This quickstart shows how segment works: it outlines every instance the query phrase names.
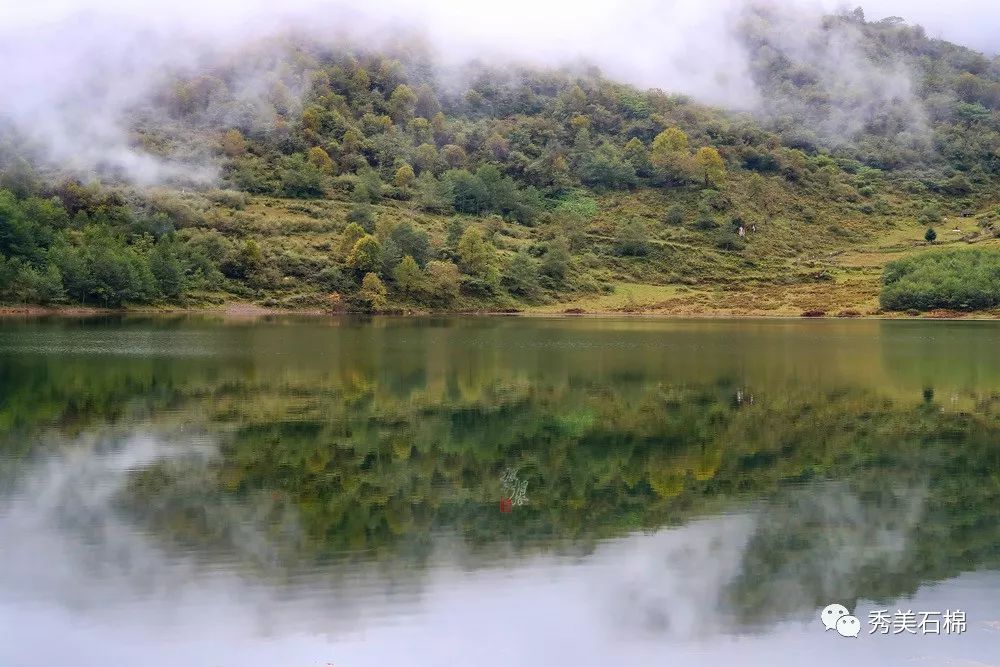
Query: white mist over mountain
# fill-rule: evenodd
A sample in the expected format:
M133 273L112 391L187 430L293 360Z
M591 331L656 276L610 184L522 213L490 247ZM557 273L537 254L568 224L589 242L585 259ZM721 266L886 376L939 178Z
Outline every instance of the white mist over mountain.
M121 0L43 0L4 8L0 26L0 85L6 93L0 104L0 116L37 144L51 163L83 173L95 171L117 173L141 184L180 178L209 182L215 173L199 155L166 161L137 148L138 139L129 132L129 112L176 67L195 66L208 52L222 53L292 29L335 40L346 35L372 45L411 34L424 35L443 63L456 64L475 58L485 62L557 65L584 61L598 65L609 76L640 86L687 94L705 102L735 109L761 109L760 95L748 74L749 59L735 31L744 16L748 0L628 0L612 3L512 0L498 5L449 0L364 2L345 0L289 0L280 5L262 0L179 1L155 6ZM910 104L911 80L905 68L876 73L847 40L813 54L808 40L825 12L846 8L830 0L794 0L774 5L785 15L789 46L826 63L822 74L832 86L851 84L871 92L877 103ZM924 23L927 32L996 52L994 26L1000 25L1000 6L988 0L960 0L945 5L923 1L871 0L867 12L869 20L895 14ZM848 130L857 119L845 116L836 123ZM918 108L911 124L916 129L922 122Z

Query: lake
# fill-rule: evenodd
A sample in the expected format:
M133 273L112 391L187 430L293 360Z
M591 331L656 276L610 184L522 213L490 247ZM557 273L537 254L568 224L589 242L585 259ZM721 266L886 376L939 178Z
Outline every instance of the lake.
M230 320L187 316L0 321L0 665L275 667L424 665L997 665L1000 649L1000 323L880 321L684 321L578 318L307 319ZM836 602L861 622L857 638L824 628L820 612Z

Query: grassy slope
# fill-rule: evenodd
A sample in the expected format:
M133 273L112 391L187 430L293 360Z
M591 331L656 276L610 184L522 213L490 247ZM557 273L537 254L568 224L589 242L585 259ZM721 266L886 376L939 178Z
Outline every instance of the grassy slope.
M876 213L866 214L859 209L870 200L832 200L828 191L794 189L778 178L766 179L763 191L752 197L744 172L732 175L722 191L732 207L718 216L722 221L737 213L747 222L746 248L737 252L717 249L714 232L697 229L694 224L700 192L697 188L608 193L599 197L599 214L587 225L584 245L573 253L573 282L582 287L573 294L543 297L529 304L515 301L487 304L463 295L454 310L494 310L505 307L536 313L560 313L572 308L590 312L631 312L667 315L797 316L813 309L834 315L848 310L867 315L877 314L881 272L888 261L929 248L923 237L926 227L915 218L923 202L887 185ZM241 211L218 206L205 217L226 236L255 238L270 254L297 257L315 264L332 263L351 202L339 199L303 200L256 197ZM976 245L1000 247L1000 241L978 223L996 220L997 196L988 193L973 198L973 216L961 217L946 208L935 246ZM264 306L286 308L322 308L326 297L296 278L285 276L280 284L246 297ZM649 256L638 258L617 256L613 251L615 227L620 220L638 217L647 221L651 231ZM408 202L386 201L376 206L377 216L396 220L409 219L429 232L435 246L443 245L448 217L418 212ZM494 243L503 253L551 237L556 231L546 224L531 228L498 219L484 223L495 230ZM686 209L686 221L678 226L664 222L664 211L678 202ZM421 309L390 292L391 306L408 312ZM232 299L231 295L199 295L206 305ZM468 218L468 222L484 224L483 218Z

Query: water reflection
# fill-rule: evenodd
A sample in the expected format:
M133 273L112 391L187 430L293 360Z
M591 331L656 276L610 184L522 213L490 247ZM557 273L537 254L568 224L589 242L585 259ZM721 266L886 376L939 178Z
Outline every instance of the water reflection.
M983 353L1000 338L998 327L931 323L683 323L562 320L294 321L237 324L196 319L37 323L0 326L0 489L0 619L15 632L0 646L0 664L41 664L70 657L78 664L454 664L638 662L776 664L928 656L985 660L999 653L990 621L1000 618L1000 422L997 418L1000 359ZM917 645L904 636L832 643L814 617L831 600L857 610L927 600L971 614L968 635ZM500 514L501 473L513 465L528 485L529 505ZM65 638L59 645L34 640L47 634ZM829 653L812 655L821 640Z

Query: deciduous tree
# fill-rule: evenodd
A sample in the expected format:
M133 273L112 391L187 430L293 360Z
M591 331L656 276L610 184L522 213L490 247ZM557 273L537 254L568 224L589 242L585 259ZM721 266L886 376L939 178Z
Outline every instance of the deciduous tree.
M403 259L394 269L393 276L398 289L404 294L411 296L418 294L424 289L424 273L411 255L406 255Z
M309 163L316 167L323 173L328 175L334 173L334 164L328 153L322 147L315 146L309 149L307 157Z
M246 143L245 139L240 131L236 129L229 129L224 133L220 143L223 153L230 158L242 156L246 153Z
M360 272L377 272L381 267L381 246L374 236L370 235L365 235L359 239L352 248L348 256L347 261L348 266L355 269Z
M400 188L407 188L415 181L415 174L413 168L408 164L404 164L396 170L394 177L394 184Z
M365 273L359 293L359 296L371 312L378 312L384 310L387 305L387 291L385 286L381 279L374 273Z
M428 262L426 269L427 278L426 283L427 296L429 300L444 305L450 305L458 295L461 282L461 277L458 267L452 262L435 260Z
M358 240L365 236L366 232L364 228L359 224L355 222L350 222L341 234L340 251L340 255L346 261L351 251Z
M703 177L705 185L718 185L724 180L726 171L725 164L717 150L713 147L702 147L697 152L695 156L695 160L701 176Z
M409 86L405 84L399 84L393 91L390 97L389 102L390 115L396 123L404 124L413 117L417 101L417 96Z
M484 236L480 228L471 224L463 233L458 245L458 253L462 270L469 275L484 277L495 267L496 259L496 249Z

